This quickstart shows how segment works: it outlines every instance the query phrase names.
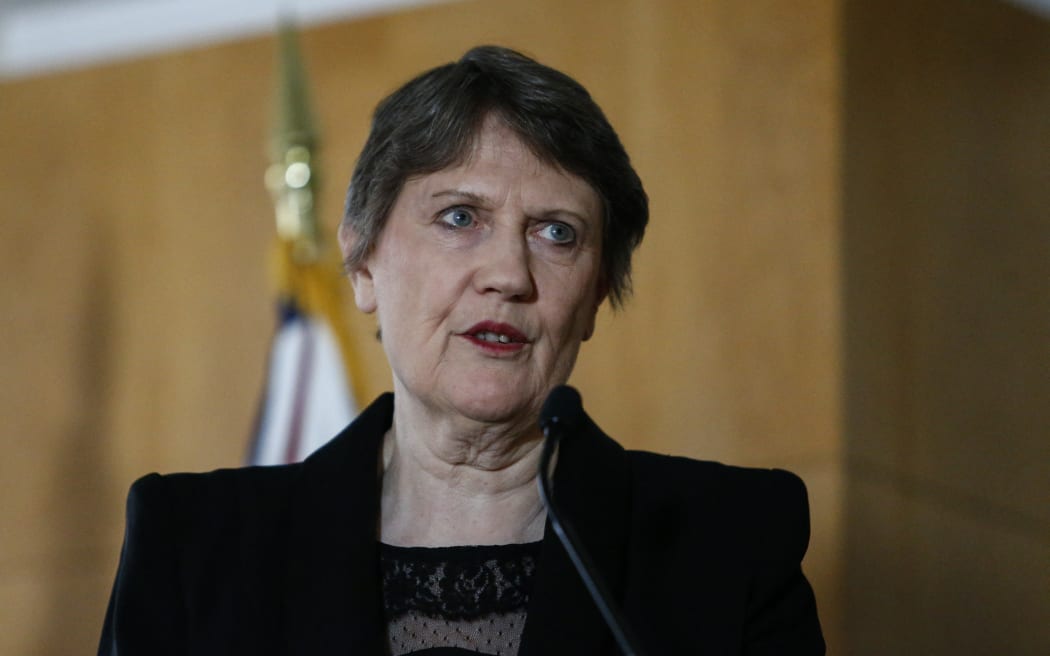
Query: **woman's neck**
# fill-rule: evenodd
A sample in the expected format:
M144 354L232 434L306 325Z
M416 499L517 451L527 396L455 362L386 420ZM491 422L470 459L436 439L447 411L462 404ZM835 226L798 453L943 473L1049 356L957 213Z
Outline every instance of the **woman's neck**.
M480 425L465 421L443 421L398 400L392 425L384 440L380 538L386 543L404 546L443 546L527 542L541 539L546 515L538 494L535 480L543 439L537 428L524 434L508 426Z

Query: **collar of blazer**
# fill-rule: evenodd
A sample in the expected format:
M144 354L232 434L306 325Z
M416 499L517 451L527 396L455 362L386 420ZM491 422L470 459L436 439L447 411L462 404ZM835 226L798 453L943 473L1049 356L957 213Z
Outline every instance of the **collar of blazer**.
M314 654L381 653L386 649L378 561L377 529L379 518L380 446L393 414L394 398L390 393L381 396L339 435L304 461L293 487L288 549L286 635L296 652ZM631 512L630 471L625 451L587 418L578 434L566 438L561 445L554 480L555 494L614 595L622 595ZM548 522L519 654L598 653L612 641L597 610Z

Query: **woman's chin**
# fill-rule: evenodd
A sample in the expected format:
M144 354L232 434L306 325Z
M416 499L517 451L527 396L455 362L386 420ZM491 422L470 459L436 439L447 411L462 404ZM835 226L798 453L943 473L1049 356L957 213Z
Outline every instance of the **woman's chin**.
M471 420L484 423L518 423L535 413L542 403L542 398L538 402L526 393L518 386L509 389L501 386L480 386L469 389L460 389L448 400L457 413Z

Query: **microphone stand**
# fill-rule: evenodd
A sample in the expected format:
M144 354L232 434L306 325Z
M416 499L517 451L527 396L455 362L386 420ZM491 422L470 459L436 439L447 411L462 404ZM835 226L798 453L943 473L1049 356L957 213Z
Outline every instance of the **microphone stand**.
M613 598L602 579L597 574L593 562L583 547L576 532L570 524L563 524L559 516L560 512L550 489L550 463L554 452L562 436L563 428L559 421L559 417L553 416L543 427L545 440L541 455L540 469L538 478L541 498L546 507L552 528L561 542L622 652L626 656L642 656L643 652L637 646L637 641L629 632L629 627L622 615L612 602Z

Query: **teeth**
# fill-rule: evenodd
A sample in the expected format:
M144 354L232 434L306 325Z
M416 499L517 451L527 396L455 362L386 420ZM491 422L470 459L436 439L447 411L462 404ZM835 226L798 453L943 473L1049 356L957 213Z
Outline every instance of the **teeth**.
M506 344L512 342L508 335L493 333L495 332L484 331L476 334L475 337L487 342Z

